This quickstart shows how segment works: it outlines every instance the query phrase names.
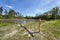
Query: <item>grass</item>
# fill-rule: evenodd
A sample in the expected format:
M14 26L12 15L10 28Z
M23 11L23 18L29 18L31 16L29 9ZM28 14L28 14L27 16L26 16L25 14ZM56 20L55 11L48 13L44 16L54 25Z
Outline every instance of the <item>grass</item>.
M60 20L52 20L54 21L49 21L43 22L40 28L41 30L40 31L45 34L46 39L49 40L56 40L54 39L60 40L59 37L60 39ZM39 26L38 22L32 22L34 23L29 23L26 25L25 26L30 29L34 29L32 30L34 31L38 30Z
M14 24L12 23L0 23L0 27L12 26Z
M52 35L57 38L60 38L60 20L55 20L57 21L50 21L44 24L44 26L43 24L41 28L44 29L41 31L46 31L50 33L48 34ZM49 38L51 39L50 36ZM51 36L51 37L52 37L53 36Z
M23 35L25 32L27 32L27 31L25 31L26 30L20 27L17 27L17 25L14 26L12 27L5 28L5 26L10 26L14 24L11 24L11 23L0 23L0 27L3 27L2 29L4 28L7 30L2 30L3 32L1 33L1 31L0 31L0 34L4 35L2 36L2 39L5 34L7 34L17 29L16 28L18 28L19 30L14 36L10 37L9 38L6 38L6 40L33 40L34 39L34 40L60 40L60 20L52 20L52 21L46 21L46 22L41 23L40 32L39 34L34 35L34 38L31 37L28 37L28 34ZM24 24L26 28L30 29L31 31L37 31L39 29L39 22L32 22L32 23L27 23L27 24ZM4 38L3 40L5 40ZM4 26L4 27L3 27ZM0 29L1 30L1 29Z

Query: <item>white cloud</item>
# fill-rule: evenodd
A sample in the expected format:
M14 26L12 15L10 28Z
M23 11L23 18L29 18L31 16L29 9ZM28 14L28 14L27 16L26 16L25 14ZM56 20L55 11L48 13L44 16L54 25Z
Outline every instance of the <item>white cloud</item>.
M13 9L13 6L6 5L6 7L11 8L9 9Z
M37 8L34 10L35 14L37 14L35 13L41 14L46 11L48 10L44 9L45 10L42 9Z
M37 14L41 14L46 11L44 8L44 10L37 8L35 9L30 10L32 9L28 9L25 11L26 15L31 16L35 16Z
M53 1L54 0L43 0L42 5L43 6L47 5Z

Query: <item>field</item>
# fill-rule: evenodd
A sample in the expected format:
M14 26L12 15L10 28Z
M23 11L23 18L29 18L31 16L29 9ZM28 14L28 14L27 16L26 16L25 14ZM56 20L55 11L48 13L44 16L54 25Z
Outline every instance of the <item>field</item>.
M24 25L29 31L33 32L34 30L34 32L39 30L40 29L40 33L38 33L34 34L34 37L30 36L28 32L23 28L17 25L20 25L18 24L14 24L8 23L10 24L6 23L0 23L0 40L60 40L60 20L51 20L53 21L49 21L41 22L41 24L39 28L39 22L35 22L24 24ZM8 25L7 26L7 24L8 24Z

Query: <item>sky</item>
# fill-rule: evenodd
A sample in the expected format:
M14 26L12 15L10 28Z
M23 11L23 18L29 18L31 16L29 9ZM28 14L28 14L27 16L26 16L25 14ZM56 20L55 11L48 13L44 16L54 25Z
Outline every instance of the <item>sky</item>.
M27 16L35 16L37 14L41 14L50 10L54 7L58 6L59 8L60 6L60 0L0 0L0 7L3 6L3 8L9 10L9 9L13 9L18 12L22 13L22 15Z

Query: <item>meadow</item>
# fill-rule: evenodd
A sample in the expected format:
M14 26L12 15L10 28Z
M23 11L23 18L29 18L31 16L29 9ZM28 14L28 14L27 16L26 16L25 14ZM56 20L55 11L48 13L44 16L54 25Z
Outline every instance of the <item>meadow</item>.
M40 33L38 33L34 34L34 37L30 36L30 34L23 28L19 26L17 25L19 24L7 23L0 23L0 40L60 40L60 20L53 20L49 21L41 22L40 27L39 26L39 22L35 21L37 22L33 22L24 24L24 25L28 30L32 32L33 31L38 31L40 28Z

